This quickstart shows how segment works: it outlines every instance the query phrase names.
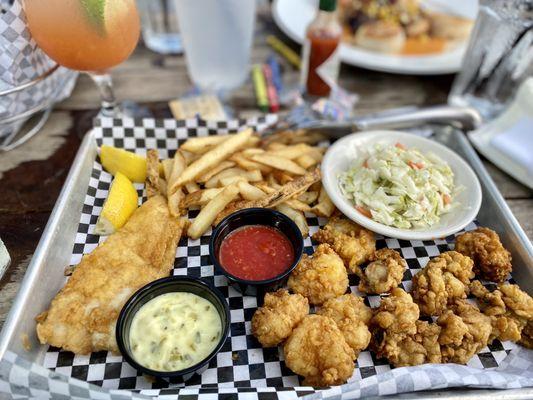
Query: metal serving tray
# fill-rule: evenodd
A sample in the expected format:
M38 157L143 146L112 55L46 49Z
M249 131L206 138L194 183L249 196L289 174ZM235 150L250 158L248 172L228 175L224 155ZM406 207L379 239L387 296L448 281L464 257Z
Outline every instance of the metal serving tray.
M65 283L62 266L68 266L84 199L97 149L94 131L90 131L85 137L82 143L27 271L0 335L0 358L8 350L14 352L32 362L42 364L47 347L39 344L35 331L35 316L47 308L51 300ZM533 293L533 247L473 149L462 132L450 126L435 127L432 138L454 150L470 164L479 177L483 193L483 202L477 218L480 224L494 229L498 231L505 246L511 251L513 258L513 277L526 292ZM533 399L533 388L513 390L484 390L464 389L411 393L396 396L397 398L482 399Z

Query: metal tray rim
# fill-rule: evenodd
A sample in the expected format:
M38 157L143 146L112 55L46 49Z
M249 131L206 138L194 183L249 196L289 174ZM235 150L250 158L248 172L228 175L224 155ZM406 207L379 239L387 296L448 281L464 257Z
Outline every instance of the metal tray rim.
M23 306L29 299L30 290L36 280L39 266L52 245L53 233L60 225L64 210L70 195L77 183L77 179L83 172L83 161L87 154L95 144L95 130L91 129L85 136L78 151L44 230L41 238L24 277L0 334L0 359L4 355L14 333L17 320L23 312ZM432 399L437 398L445 400L462 398L475 399L490 399L501 398L507 400L520 400L533 398L533 388L527 388L507 390L470 388L456 388L452 391L448 390L437 390L406 393L394 395L398 398ZM526 235L476 153L465 135L460 133L456 135L467 153L468 159L479 178L481 182L494 197L499 206L508 219L512 228L518 236L529 256L533 259L533 247ZM163 388L160 394L164 395L165 390Z

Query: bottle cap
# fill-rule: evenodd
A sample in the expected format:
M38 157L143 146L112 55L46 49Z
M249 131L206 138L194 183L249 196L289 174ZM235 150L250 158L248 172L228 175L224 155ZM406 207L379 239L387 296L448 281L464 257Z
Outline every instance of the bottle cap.
M336 7L336 0L320 0L319 7L320 10L326 11L330 12L335 11Z

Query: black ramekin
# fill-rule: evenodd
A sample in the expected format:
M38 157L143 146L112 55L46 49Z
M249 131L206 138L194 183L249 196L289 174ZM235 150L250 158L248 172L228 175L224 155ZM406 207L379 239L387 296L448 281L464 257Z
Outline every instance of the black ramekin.
M116 338L119 349L126 361L137 370L147 375L164 378L169 378L174 383L183 382L204 372L208 367L209 361L220 351L228 336L230 325L230 314L228 305L226 300L220 291L200 279L183 276L173 276L154 281L141 288L126 302L119 315L116 327ZM130 350L129 332L134 315L146 303L157 296L172 292L187 292L195 294L211 302L218 312L221 319L222 329L220 340L212 352L204 359L191 367L177 371L155 371L140 364L134 359Z
M213 264L217 269L227 277L231 284L244 294L255 296L260 296L266 292L276 290L282 286L286 281L289 275L299 262L303 252L304 244L303 238L301 232L298 227L289 217L275 210L263 208L250 208L241 210L229 215L218 224L212 233L209 246L210 257ZM225 237L236 229L250 225L262 225L276 228L284 234L289 240L293 246L295 259L289 268L282 273L270 279L261 281L245 280L235 276L225 270L218 260L218 255L221 244Z

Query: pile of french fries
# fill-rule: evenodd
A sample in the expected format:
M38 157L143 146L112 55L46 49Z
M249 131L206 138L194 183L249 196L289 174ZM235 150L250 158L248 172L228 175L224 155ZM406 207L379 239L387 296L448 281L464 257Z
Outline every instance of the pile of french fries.
M228 215L240 209L255 207L273 208L285 214L295 222L305 238L310 233L304 213L308 212L328 218L335 209L322 186L319 166L325 149L314 145L320 138L316 136L307 137L296 131L273 135L262 141L250 128L237 133L221 136L194 137L188 140L177 150L173 158L160 161L156 150L149 150L147 157L147 174L146 189L149 197L159 193L167 196L170 213L177 218L191 209L201 209L195 219L190 222L187 231L188 237L197 239Z

